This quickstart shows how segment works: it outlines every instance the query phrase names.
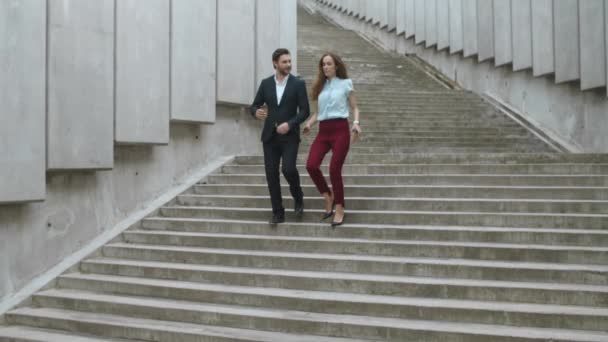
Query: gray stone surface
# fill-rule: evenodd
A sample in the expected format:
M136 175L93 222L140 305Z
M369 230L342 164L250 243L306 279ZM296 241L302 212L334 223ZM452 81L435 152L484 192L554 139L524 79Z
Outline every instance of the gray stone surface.
M425 11L427 1L423 0L415 0L415 19L414 17L415 25L415 41L417 45L426 41L426 9Z
M554 34L555 64L555 81L558 83L576 80L580 78L581 62L580 58L581 54L579 47L579 0L554 0L553 5ZM597 25L595 29L597 32Z
M494 31L493 8L493 1L483 0L477 0L477 28L478 32L477 36L478 40L478 61L484 61L494 57Z
M46 147L45 107L46 61L46 0L25 0L21 1L0 1L0 203L35 201L45 199ZM4 281L0 281L0 292L5 285Z
M605 21L605 31L606 35L605 40L605 47L606 49L605 53L606 59L606 79L608 84L608 4L605 4L605 17L604 15ZM608 86L607 88L607 97L608 95Z
M240 104L250 104L254 96L255 72L255 58L243 58L243 54L250 55L255 55L255 2L247 0L220 0L218 4L217 31L217 99L222 102Z
M292 65L292 74L298 75L298 35L297 24L298 20L297 11L298 8L296 0L280 0L280 46L287 48L291 51Z
M462 0L463 24L463 38L464 36L463 45L464 57L469 57L478 54L478 34L477 11L477 0Z
M512 20L513 70L517 71L530 68L532 67L532 28L531 5L531 0L511 0L512 4Z
M493 0L493 8L494 16L493 14L494 26L494 52L495 60L494 62L496 66L500 66L509 63L513 62L512 53L512 47L513 43L512 34L512 29L511 22L512 24L511 11L511 0Z
M256 52L255 56L256 62L256 77L254 86L257 88L263 78L268 77L274 73L272 61L272 54L275 49L282 47L281 40L281 25L281 0L263 0L256 2L256 12L257 16L256 21Z
M216 81L216 1L179 0L171 2L172 9L171 30L171 120L201 123L211 123L215 121Z
M72 169L107 169L113 166L113 126L114 48L114 0L68 0L48 2L48 98L47 135L47 166L49 170Z
M606 75L606 37L608 33L601 29L608 20L604 15L605 7L608 7L607 1L597 0L585 0L579 1L580 43L580 57L581 89L584 90L599 87L606 86L607 82Z
M450 53L456 53L462 51L464 47L463 23L462 0L449 0L449 8L450 42Z
M123 144L169 144L170 97L170 0L126 0L117 2L116 15L116 90L115 142Z
M441 50L449 47L450 41L450 34L449 11L449 0L437 0L437 22L438 36L437 49Z
M438 38L437 15L437 0L425 0L425 40L426 47L435 46L437 45Z
M554 41L553 4L553 0L532 0L531 4L532 32L533 76L541 76L555 72Z

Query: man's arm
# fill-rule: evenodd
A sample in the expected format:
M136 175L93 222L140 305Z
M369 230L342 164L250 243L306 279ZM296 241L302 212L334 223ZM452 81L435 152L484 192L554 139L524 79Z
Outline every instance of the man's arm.
M306 85L304 80L300 80L298 90L297 96L298 100L298 112L296 116L288 122L291 130L295 125L299 125L303 122L309 117L310 113L309 103L307 94Z
M255 117L256 112L258 108L262 107L262 106L265 102L264 100L263 81L259 85L256 95L252 104L250 107L250 114Z

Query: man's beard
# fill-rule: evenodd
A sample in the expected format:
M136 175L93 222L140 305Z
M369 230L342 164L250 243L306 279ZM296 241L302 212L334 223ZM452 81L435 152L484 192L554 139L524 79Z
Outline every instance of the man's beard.
M292 68L288 68L284 69L279 69L279 72L284 75L288 75L290 73L291 69Z

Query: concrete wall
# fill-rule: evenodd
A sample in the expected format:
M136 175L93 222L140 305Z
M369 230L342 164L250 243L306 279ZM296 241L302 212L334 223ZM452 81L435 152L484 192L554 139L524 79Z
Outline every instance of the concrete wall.
M0 1L0 203L43 200L45 193L46 146L45 135L45 89L46 77L45 73L46 19L46 0L24 0L14 2Z
M271 51L284 44L297 56L297 12L295 0L276 0L274 8L264 7L264 18L256 12L257 1L123 0L13 0L0 2L0 204L0 291L0 299L9 296L28 282L115 225L186 178L196 174L210 163L228 155L261 154L259 139L261 124L252 118L243 106L253 101L256 65L263 65L266 73L271 72ZM274 38L257 57L254 49L258 32L254 23L273 18L276 24L266 27ZM218 104L218 99L238 105Z
M606 1L594 2L576 1L578 17L578 64L571 59L559 63L560 68L567 68L570 64L573 70L561 70L569 74L580 68L581 78L573 82L556 83L556 56L561 53L564 42L556 43L561 37L554 33L567 34L554 28L558 20L563 21L564 13L556 16L555 7L572 6L570 2L555 2L551 0L518 0L486 2L488 0L449 0L450 52L419 43L428 37L428 32L420 33L418 24L428 18L422 11L426 2L416 1L408 15L407 5L404 14L407 27L409 15L414 13L416 26L415 37L408 39L403 35L370 29L364 22L350 20L341 13L337 13L313 0L301 0L313 6L338 23L367 36L388 50L404 54L415 54L463 87L483 95L488 94L511 106L539 128L572 151L589 152L608 152L608 100L605 87L596 86L604 80L606 73L606 16ZM502 9L511 8L511 19L506 16L497 18L496 4ZM462 46L458 30L459 16L463 20ZM497 27L504 28L512 27L511 34L497 32ZM478 12L486 13L478 30ZM493 35L480 37L481 32L492 30ZM501 41L511 36L511 42ZM493 23L485 22L488 15ZM513 61L509 62L509 48ZM589 87L595 87L591 90L580 91ZM597 75L590 75L593 68ZM587 81L583 80L583 75L587 75ZM479 58L465 58L475 55ZM487 62L478 62L487 58Z
M217 108L217 119L214 125L196 125L180 123L171 124L170 144L163 146L116 146L114 169L106 171L77 173L71 172L54 173L48 176L46 201L38 203L0 206L0 300L18 290L34 277L52 267L99 235L108 230L131 213L142 208L142 204L160 196L168 189L180 183L182 179L204 167L207 163L227 155L237 155L260 154L259 133L261 129L259 123L251 118L250 114L241 108L221 106ZM227 135L239 139L226 139Z

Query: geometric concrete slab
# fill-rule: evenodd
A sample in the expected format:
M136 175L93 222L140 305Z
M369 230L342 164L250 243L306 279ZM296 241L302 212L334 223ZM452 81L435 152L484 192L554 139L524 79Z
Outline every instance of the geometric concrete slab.
M426 48L437 44L437 38L438 34L437 25L437 0L425 0L425 28L426 44Z
M215 47L216 43L216 1L180 0L172 1L171 38L171 120L204 123L211 123L215 121L216 99L215 69L216 65Z
M280 7L281 0L265 0L256 2L256 34L256 51L255 55L256 63L256 73L255 86L259 85L262 79L271 76L274 72L272 60L272 54L275 49L281 47L281 24Z
M427 1L423 0L415 0L415 43L420 44L426 40L426 27L425 22L426 16L426 12L425 10Z
M289 49L291 53L292 63L292 75L298 75L298 70L297 66L298 55L297 50L298 46L297 41L298 41L297 34L297 14L298 6L296 0L281 0L280 3L280 46ZM265 58L271 61L270 56ZM258 84L254 85L257 89Z
M477 0L478 36L478 59L480 62L494 57L494 38L493 15L493 2L486 0Z
M555 72L554 53L553 4L553 0L532 0L531 4L532 30L533 76L539 76Z
M608 35L602 28L608 21L604 15L605 10L604 6L608 7L605 1L601 0L587 0L583 1L579 1L580 27L580 54L581 82L581 89L584 90L597 87L601 87L606 85L606 35Z
M462 0L463 24L464 46L464 57L469 57L474 55L478 53L478 43L477 14L477 0Z
M255 2L247 0L218 0L217 19L218 30L217 35L217 100L221 102L240 104L249 104L252 100L254 95L255 73L255 58L243 58L243 53L254 54L255 48Z
M406 28L406 0L397 0L396 3L395 11L396 23L396 34L399 35L405 32Z
M113 168L114 94L114 0L68 0L48 2L48 71L47 166L48 170L76 169L91 170Z
M45 119L46 81L46 0L21 0L11 3L5 0L0 3L0 64L0 204L7 203L44 200L45 195L46 145Z
M417 0L405 0L406 4L405 8L406 18L406 23L405 38L409 38L415 35L416 29L415 14L416 16L415 5L415 1Z
M170 0L122 0L117 2L116 17L116 126L115 139L117 143L134 144L169 144L170 98Z
M388 26L387 28L389 32L396 29L396 17L398 12L396 12L397 0L388 0L387 19Z
M438 51L449 47L450 32L449 13L449 0L437 0L437 20L438 38L437 45Z
M517 71L533 67L532 66L532 29L531 6L531 0L511 0L512 4L512 38L513 70Z
M494 40L495 65L500 66L512 62L512 40L511 17L511 0L493 0Z
M449 23L450 31L449 38L450 52L451 54L459 52L463 50L464 39L463 32L463 19L462 4L462 0L449 0Z
M579 21L578 0L553 0L554 9L553 16L554 22L555 66L555 81L558 83L576 80L580 79ZM604 15L600 11L601 18Z

